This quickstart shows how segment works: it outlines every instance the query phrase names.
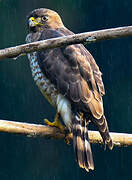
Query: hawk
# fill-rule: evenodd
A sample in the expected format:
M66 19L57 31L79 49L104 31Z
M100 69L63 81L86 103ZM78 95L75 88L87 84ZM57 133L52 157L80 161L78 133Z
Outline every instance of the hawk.
M28 54L32 75L37 85L42 93L52 106L53 105L56 109L56 114L55 121L52 123L47 120L46 119L46 123L51 126L56 126L63 130L63 126L61 124L59 120L59 116L61 117L65 125L73 134L73 145L77 161L80 167L85 169L87 171L94 169L94 165L92 153L88 135L88 126L91 121L94 124L100 133L102 137L104 144L109 146L109 150L113 148L112 140L110 136L108 127L106 119L104 113L102 97L105 93L104 87L102 79L102 75L93 57L85 47L81 44L77 44L75 45L70 45L63 47L34 52ZM74 33L67 29L64 25L59 15L55 11L43 8L33 10L33 11L28 14L28 23L29 33L26 38L26 42L29 43L36 41L44 40L52 38L61 37L74 34Z

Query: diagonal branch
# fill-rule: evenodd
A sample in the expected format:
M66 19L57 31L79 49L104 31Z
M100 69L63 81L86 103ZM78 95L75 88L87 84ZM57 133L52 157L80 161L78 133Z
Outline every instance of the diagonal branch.
M54 127L49 127L49 126L33 124L16 122L12 121L2 120L0 120L0 132L12 133L17 134L26 135L29 137L43 137L48 138L63 139L65 138L65 134L61 132L58 128ZM122 133L110 133L111 136L113 140L114 144L114 145L119 146L132 146L132 134ZM90 142L96 144L98 143L103 144L102 138L101 137L99 133L100 132L94 131L89 131L89 134ZM72 139L72 133L69 133L68 136L69 139Z
M102 40L106 40L118 38L130 36L132 36L132 26L128 26L124 27L114 28L108 29L95 31L83 33L72 35L56 38L39 41L27 44L25 44L13 47L0 50L0 59L16 57L21 55L26 54L30 52L48 49L52 48L61 47L67 45L82 43L92 43L97 42Z

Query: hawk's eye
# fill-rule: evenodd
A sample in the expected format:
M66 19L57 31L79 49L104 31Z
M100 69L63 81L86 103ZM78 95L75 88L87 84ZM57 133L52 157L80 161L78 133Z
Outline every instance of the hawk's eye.
M44 15L46 16L42 16L41 18L43 22L47 21L48 19L48 15Z

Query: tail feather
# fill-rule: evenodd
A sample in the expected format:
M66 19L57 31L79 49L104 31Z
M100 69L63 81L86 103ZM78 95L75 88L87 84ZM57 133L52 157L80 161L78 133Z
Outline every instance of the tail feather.
M88 130L86 126L85 127L85 149L87 153L86 152L86 156L87 162L85 163L88 163L88 167L93 170L94 170L94 165L92 153L90 143L89 144Z
M93 123L95 124L101 135L104 143L106 146L106 143L111 151L113 147L113 143L109 133L108 125L106 119L104 115L99 119L93 118L92 119Z
M93 158L91 148L89 141L88 134L88 130L86 124L86 120L82 120L81 117L75 116L74 115L73 126L73 145L76 156L77 161L80 167L86 169L84 170L89 171L89 169L93 170L94 168Z

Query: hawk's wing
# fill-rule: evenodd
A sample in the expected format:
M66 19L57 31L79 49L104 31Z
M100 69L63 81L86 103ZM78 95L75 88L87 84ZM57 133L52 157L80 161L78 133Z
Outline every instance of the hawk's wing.
M47 77L56 87L61 94L67 97L70 101L75 102L77 102L78 105L81 110L89 108L93 116L98 119L103 115L103 108L102 97L101 97L104 93L104 87L101 76L101 73L94 59L91 54L87 51L83 45L79 44L76 45L71 45L61 48L57 48L49 50L42 51L37 53L39 64L42 71ZM53 30L43 31L40 40L73 34L70 31L64 28L64 29Z

